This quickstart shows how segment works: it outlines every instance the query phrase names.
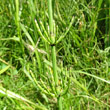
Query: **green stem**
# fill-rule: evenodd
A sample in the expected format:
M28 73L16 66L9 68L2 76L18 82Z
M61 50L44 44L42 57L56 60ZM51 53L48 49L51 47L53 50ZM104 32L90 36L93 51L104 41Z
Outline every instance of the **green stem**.
M58 100L59 102L58 101L59 110L63 110L62 107L62 97L60 96Z
M49 18L49 22L50 32L52 35L53 31L53 17L52 12L53 14L52 9L52 0L48 0L48 8Z
M20 26L20 22L19 9L19 0L15 0L16 9L16 13L15 16L16 20L15 23L16 21L17 30L17 34L20 39L20 43L22 50L23 54L24 53L24 49L22 41L21 31Z
M52 0L48 0L48 4L49 14L49 22L50 32L51 44L52 58L53 73L55 83L55 87L57 95L58 97L59 93L59 91L58 88L59 90L58 83L58 78L57 69L56 56L56 51L55 40L54 29L53 18L52 5ZM62 110L62 97L61 96L57 98L58 100L58 106L59 110Z
M110 46L110 18L109 20L109 27L108 25L109 31L109 37L108 46ZM109 1L109 17L110 15L110 0Z
M56 57L56 52L55 45L52 44L55 44L55 37L53 31L53 18L52 5L52 0L48 0L48 8L49 16L49 20L50 34L51 41L52 47L51 45L52 54L52 58L53 72L54 76L55 86L58 86L58 77L57 70Z
M107 34L108 36L108 19L106 18L105 21L105 32L106 36L104 40L104 43L105 47L104 48L108 47L108 43L107 38L108 40L107 36L108 38ZM108 12L108 10L105 10L105 13L107 18ZM107 8L107 1L106 4L104 8Z
M58 86L58 77L57 70L56 57L56 47L54 46L51 47L52 53L52 59L53 71L54 76L55 86Z
M17 0L15 1L16 5L16 20L17 32L19 38L20 36L20 27L19 20L20 22L19 13L19 0Z

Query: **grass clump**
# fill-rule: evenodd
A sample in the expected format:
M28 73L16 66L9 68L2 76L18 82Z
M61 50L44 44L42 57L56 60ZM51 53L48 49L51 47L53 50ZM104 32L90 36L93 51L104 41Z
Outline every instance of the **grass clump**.
M50 0L46 1L32 0L22 0L24 1L16 0L11 0L7 1L0 1L1 6L0 7L0 60L0 109L7 110L69 110L102 110L106 109L109 110L110 106L110 101L109 99L110 95L109 91L110 79L110 63L109 56L110 58L109 49L109 32L109 17L107 16L109 13L109 8L108 3L102 0L98 1L76 0L75 1L71 0L55 0L57 1ZM103 9L104 13L101 13Z

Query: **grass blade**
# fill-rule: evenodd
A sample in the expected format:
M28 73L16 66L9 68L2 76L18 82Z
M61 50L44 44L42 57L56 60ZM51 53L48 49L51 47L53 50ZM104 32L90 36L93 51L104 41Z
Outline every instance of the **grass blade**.
M10 65L4 68L5 69L0 70L0 76L2 74L10 68Z

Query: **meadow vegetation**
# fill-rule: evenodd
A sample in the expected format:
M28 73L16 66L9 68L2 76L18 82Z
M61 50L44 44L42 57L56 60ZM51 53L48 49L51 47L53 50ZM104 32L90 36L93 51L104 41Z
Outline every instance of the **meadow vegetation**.
M0 110L109 110L110 108L110 5L110 0L45 0L0 0Z

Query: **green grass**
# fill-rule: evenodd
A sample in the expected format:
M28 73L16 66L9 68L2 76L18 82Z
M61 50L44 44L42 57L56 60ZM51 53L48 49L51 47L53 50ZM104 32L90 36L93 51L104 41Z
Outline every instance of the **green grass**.
M36 0L2 0L0 3L0 110L109 110L110 108L110 87L110 59L109 30L110 23L109 12L109 1L99 0L100 1L90 0L54 0L56 1L48 0L42 0L44 1Z

